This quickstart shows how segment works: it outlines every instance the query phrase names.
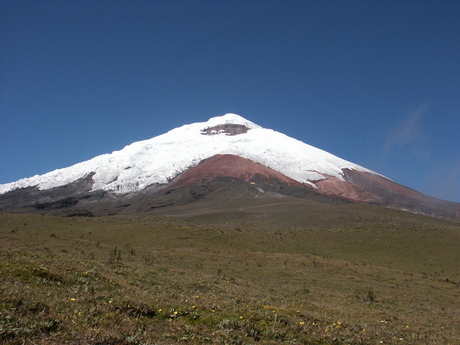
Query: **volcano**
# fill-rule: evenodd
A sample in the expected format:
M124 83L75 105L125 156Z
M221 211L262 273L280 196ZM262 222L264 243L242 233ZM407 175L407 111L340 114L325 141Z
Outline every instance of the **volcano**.
M236 114L226 114L207 121L184 125L152 139L136 142L110 154L102 155L66 168L0 185L0 211L42 212L63 215L101 215L136 212L147 212L154 209L172 207L207 200L217 203L246 199L288 197L313 200L320 202L350 202L367 203L435 216L458 218L460 214L460 204L437 199L396 183L382 175L278 132L264 128Z

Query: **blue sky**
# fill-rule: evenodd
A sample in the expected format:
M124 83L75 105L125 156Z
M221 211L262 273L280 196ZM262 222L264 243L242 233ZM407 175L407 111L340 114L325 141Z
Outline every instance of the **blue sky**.
M460 1L273 1L267 0L197 1L140 1L1 0L0 5L0 184L69 166L104 153L109 153L135 141L151 138L181 125L201 121L230 112L236 113L266 128L271 128L385 175L395 181L433 196L460 202Z

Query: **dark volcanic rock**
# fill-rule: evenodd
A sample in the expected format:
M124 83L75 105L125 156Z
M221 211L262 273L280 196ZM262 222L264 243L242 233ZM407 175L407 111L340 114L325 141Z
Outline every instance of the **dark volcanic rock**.
M94 173L90 173L85 177L74 182L63 186L42 190L36 187L31 187L15 190L4 194L0 194L0 209L9 209L43 204L43 205L56 203L73 196L80 198L91 190L93 183L92 176L93 178ZM73 201L69 201L69 203L73 203Z
M224 133L224 134L232 136L235 135L242 134L246 133L249 129L249 128L243 125L235 124L223 124L204 129L201 134L204 135L215 135Z

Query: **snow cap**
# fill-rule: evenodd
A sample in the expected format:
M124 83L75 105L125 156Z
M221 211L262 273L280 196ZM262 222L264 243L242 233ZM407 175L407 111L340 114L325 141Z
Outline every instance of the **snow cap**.
M205 125L210 127L225 124L236 124L243 125L251 129L258 128L262 128L262 127L250 121L239 115L232 113L228 113L226 114L221 116L217 116L210 119L205 123Z

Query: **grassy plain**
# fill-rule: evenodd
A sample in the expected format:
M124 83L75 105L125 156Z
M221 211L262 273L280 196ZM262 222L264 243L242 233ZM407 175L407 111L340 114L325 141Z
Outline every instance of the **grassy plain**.
M239 202L233 205L163 210L163 214L126 215L88 218L66 218L27 214L0 214L0 342L6 344L201 344L460 344L460 225L459 221L436 219L377 207L352 204L330 205L288 199Z

